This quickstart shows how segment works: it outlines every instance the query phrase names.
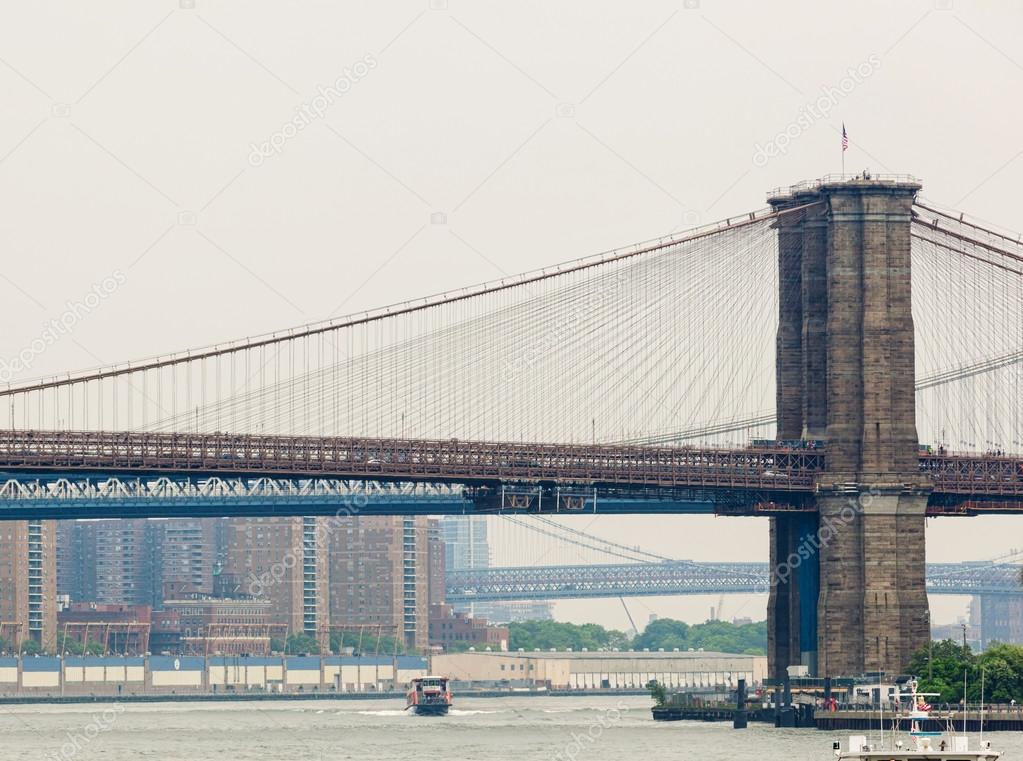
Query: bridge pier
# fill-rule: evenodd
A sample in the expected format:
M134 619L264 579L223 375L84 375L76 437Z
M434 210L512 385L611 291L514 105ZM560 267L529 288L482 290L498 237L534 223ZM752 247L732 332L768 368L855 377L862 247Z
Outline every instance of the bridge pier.
M827 676L848 675L877 671L899 673L909 661L914 651L927 641L929 620L923 548L926 494L905 494L873 490L820 497L820 593L818 605L819 673Z
M779 220L779 326L777 346L778 439L826 439L827 467L817 485L818 522L812 531L788 515L771 519L772 588L769 603L769 654L771 675L781 678L789 664L803 664L819 676L853 675L870 671L900 672L929 635L925 578L924 529L928 484L919 476L915 418L914 331L911 307L911 207L920 184L902 179L874 180L863 177L800 187L768 199L776 209L818 204ZM816 632L812 647L805 632L814 619ZM793 556L800 567L791 570Z
M819 560L815 539L818 529L817 515L805 514L772 517L770 529L770 567L771 571L768 610L768 635L770 675L773 679L785 679L788 665L803 665L816 672L818 659L817 610L820 581L819 574Z

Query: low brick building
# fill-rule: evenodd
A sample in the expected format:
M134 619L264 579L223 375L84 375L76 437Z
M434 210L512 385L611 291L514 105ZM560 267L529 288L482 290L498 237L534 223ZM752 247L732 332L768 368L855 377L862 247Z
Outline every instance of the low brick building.
M57 613L58 643L63 650L71 651L70 642L83 647L101 645L103 653L142 654L148 651L151 620L151 608L147 605L136 605L112 603L76 602Z
M165 601L164 610L154 613L154 651L161 652L165 651L189 654L269 654L272 636L284 640L287 633L286 625L275 623L271 618L273 603L267 600L236 600L199 597L195 599ZM176 619L178 640L174 641L172 627ZM156 651L155 642L161 646Z
M486 618L473 618L464 613L455 611L452 606L445 604L439 604L430 606L429 627L429 641L431 646L438 646L449 650L453 644L466 644L480 649L489 647L495 650L504 651L508 650L509 631L507 627L490 625Z

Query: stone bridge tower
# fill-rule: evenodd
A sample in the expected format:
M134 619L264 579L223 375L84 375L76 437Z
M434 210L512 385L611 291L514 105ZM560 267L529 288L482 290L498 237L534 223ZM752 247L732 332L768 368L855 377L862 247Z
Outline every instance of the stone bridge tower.
M772 676L782 677L788 665L801 664L820 677L874 672L901 673L915 650L929 638L929 616L925 585L924 527L928 485L919 473L915 409L914 329L911 307L911 207L920 185L913 180L859 178L794 187L768 199L775 209L811 205L778 221L779 249L780 318L777 341L777 438L825 440L828 465L817 486L818 515L771 518L772 585L769 606L769 657Z

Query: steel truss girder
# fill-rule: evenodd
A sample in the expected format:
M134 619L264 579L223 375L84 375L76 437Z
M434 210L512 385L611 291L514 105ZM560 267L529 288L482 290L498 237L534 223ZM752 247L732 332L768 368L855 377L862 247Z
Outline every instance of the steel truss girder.
M744 594L760 594L769 591L768 567L767 563L698 563L680 561L669 563L651 563L491 568L448 572L446 576L446 601L459 603L510 600L541 600L604 597L739 593ZM980 595L1023 595L1019 581L1021 566L1016 564L963 563L959 564L929 564L927 570L927 591L932 594Z

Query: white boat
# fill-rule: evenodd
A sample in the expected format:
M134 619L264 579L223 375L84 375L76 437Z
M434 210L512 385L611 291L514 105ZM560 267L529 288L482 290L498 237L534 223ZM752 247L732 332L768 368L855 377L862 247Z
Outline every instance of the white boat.
M940 717L931 717L931 707L925 700L936 695L916 692L916 681L910 681L907 686L909 691L908 707L892 716L892 730L886 739L883 729L875 745L864 735L851 736L844 750L839 741L833 744L834 754L841 761L965 761L996 761L1002 755L993 749L990 741L983 740L983 707L981 711L981 733L979 741L972 744L967 733L956 733L949 716L945 718L946 731L928 730L926 722ZM908 724L909 732L899 731ZM880 724L884 727L884 716Z
M980 742L979 747L971 748L968 736L955 735L937 742L935 737L918 737L913 739L907 747L902 740L896 740L893 748L883 748L869 745L866 736L855 736L850 738L848 747L842 750L839 743L835 743L835 756L842 761L910 761L924 759L928 761L994 761L1000 757L1000 753L992 749L989 741Z

